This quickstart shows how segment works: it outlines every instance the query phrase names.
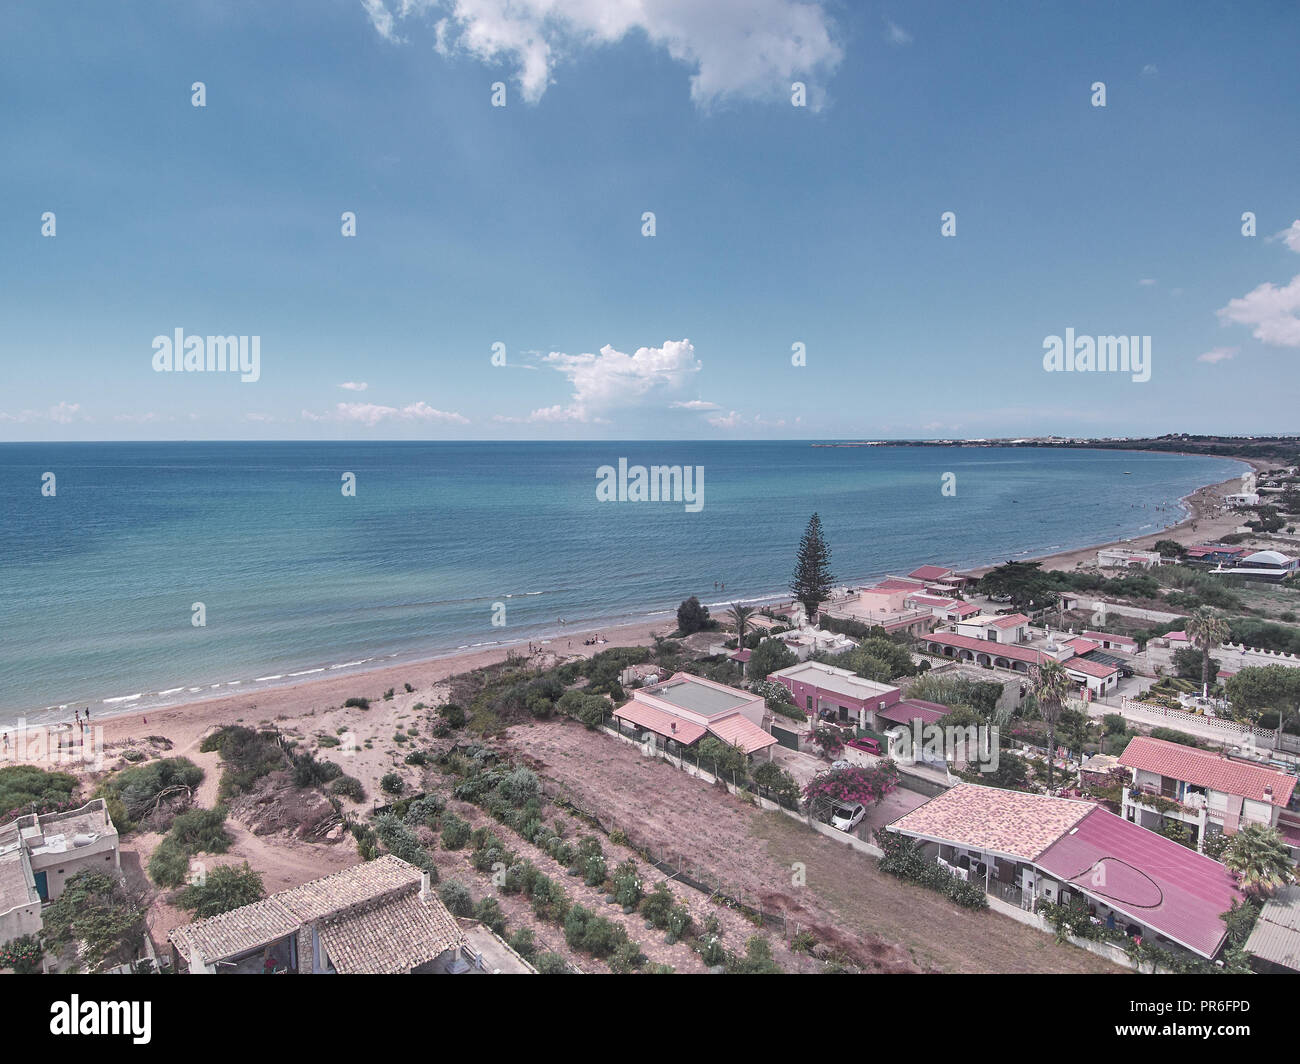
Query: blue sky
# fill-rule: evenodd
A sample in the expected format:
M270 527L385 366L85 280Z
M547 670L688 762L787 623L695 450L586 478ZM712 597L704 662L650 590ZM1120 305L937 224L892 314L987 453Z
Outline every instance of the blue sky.
M1294 3L884 4L749 0L282 0L276 4L17 1L0 12L0 440L343 438L844 438L1297 431L1300 293L1300 11ZM1045 373L1043 340L1065 332L1151 336L1151 375ZM185 333L260 336L260 377L153 371L153 337ZM791 82L806 83L809 107L791 106ZM357 236L341 236L342 212L356 212ZM956 212L956 236L940 236L942 212ZM1258 236L1242 236L1242 212L1255 212ZM1106 83L1106 107L1091 106L1093 82ZM191 106L193 82L206 84L206 107ZM506 83L506 107L490 105L496 81ZM41 235L44 212L55 212L56 236ZM791 365L792 344L806 345L806 366ZM644 211L655 212L656 235L642 236ZM491 364L495 342L505 344L507 367Z

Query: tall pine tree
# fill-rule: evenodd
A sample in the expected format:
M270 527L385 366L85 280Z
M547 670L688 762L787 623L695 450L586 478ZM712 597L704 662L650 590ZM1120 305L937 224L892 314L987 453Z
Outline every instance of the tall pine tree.
M796 599L804 605L810 624L815 616L820 604L829 599L834 579L829 567L830 559L830 550L825 540L819 515L815 512L810 519L801 540L798 550L796 565L790 588Z

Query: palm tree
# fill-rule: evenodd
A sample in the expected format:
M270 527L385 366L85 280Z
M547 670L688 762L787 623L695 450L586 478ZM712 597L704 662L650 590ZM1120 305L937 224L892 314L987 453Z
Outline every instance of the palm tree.
M1219 612L1208 606L1200 606L1187 619L1185 630L1189 638L1202 652L1202 695L1208 694L1210 655L1212 649L1228 638L1230 631L1228 623Z
M738 639L738 649L744 650L744 640L750 617L756 612L756 608L733 603L729 612L729 618L736 630Z
M1073 687L1073 682L1059 661L1049 658L1042 661L1034 670L1033 691L1041 715L1048 726L1048 759L1047 784L1049 791L1053 784L1054 759L1056 746L1055 741L1055 728L1065 706L1066 700Z
M1293 881L1294 876L1287 844L1276 830L1260 824L1250 824L1242 829L1233 837L1224 857L1225 866L1238 876L1243 893L1255 897L1269 897L1281 887Z

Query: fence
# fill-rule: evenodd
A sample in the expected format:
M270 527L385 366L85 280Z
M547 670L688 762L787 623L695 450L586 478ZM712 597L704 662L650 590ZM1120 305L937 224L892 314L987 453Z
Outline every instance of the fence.
M1225 742L1253 744L1275 749L1279 744L1277 733L1273 730L1260 728L1222 719L1141 702L1126 696L1122 700L1121 706L1124 717L1160 726L1182 727L1187 730L1218 738Z

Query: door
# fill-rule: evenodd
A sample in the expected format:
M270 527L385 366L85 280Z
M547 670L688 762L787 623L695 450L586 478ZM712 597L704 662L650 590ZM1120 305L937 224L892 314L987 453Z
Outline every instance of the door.
M35 887L41 901L44 902L49 902L47 873L46 871L34 872Z

